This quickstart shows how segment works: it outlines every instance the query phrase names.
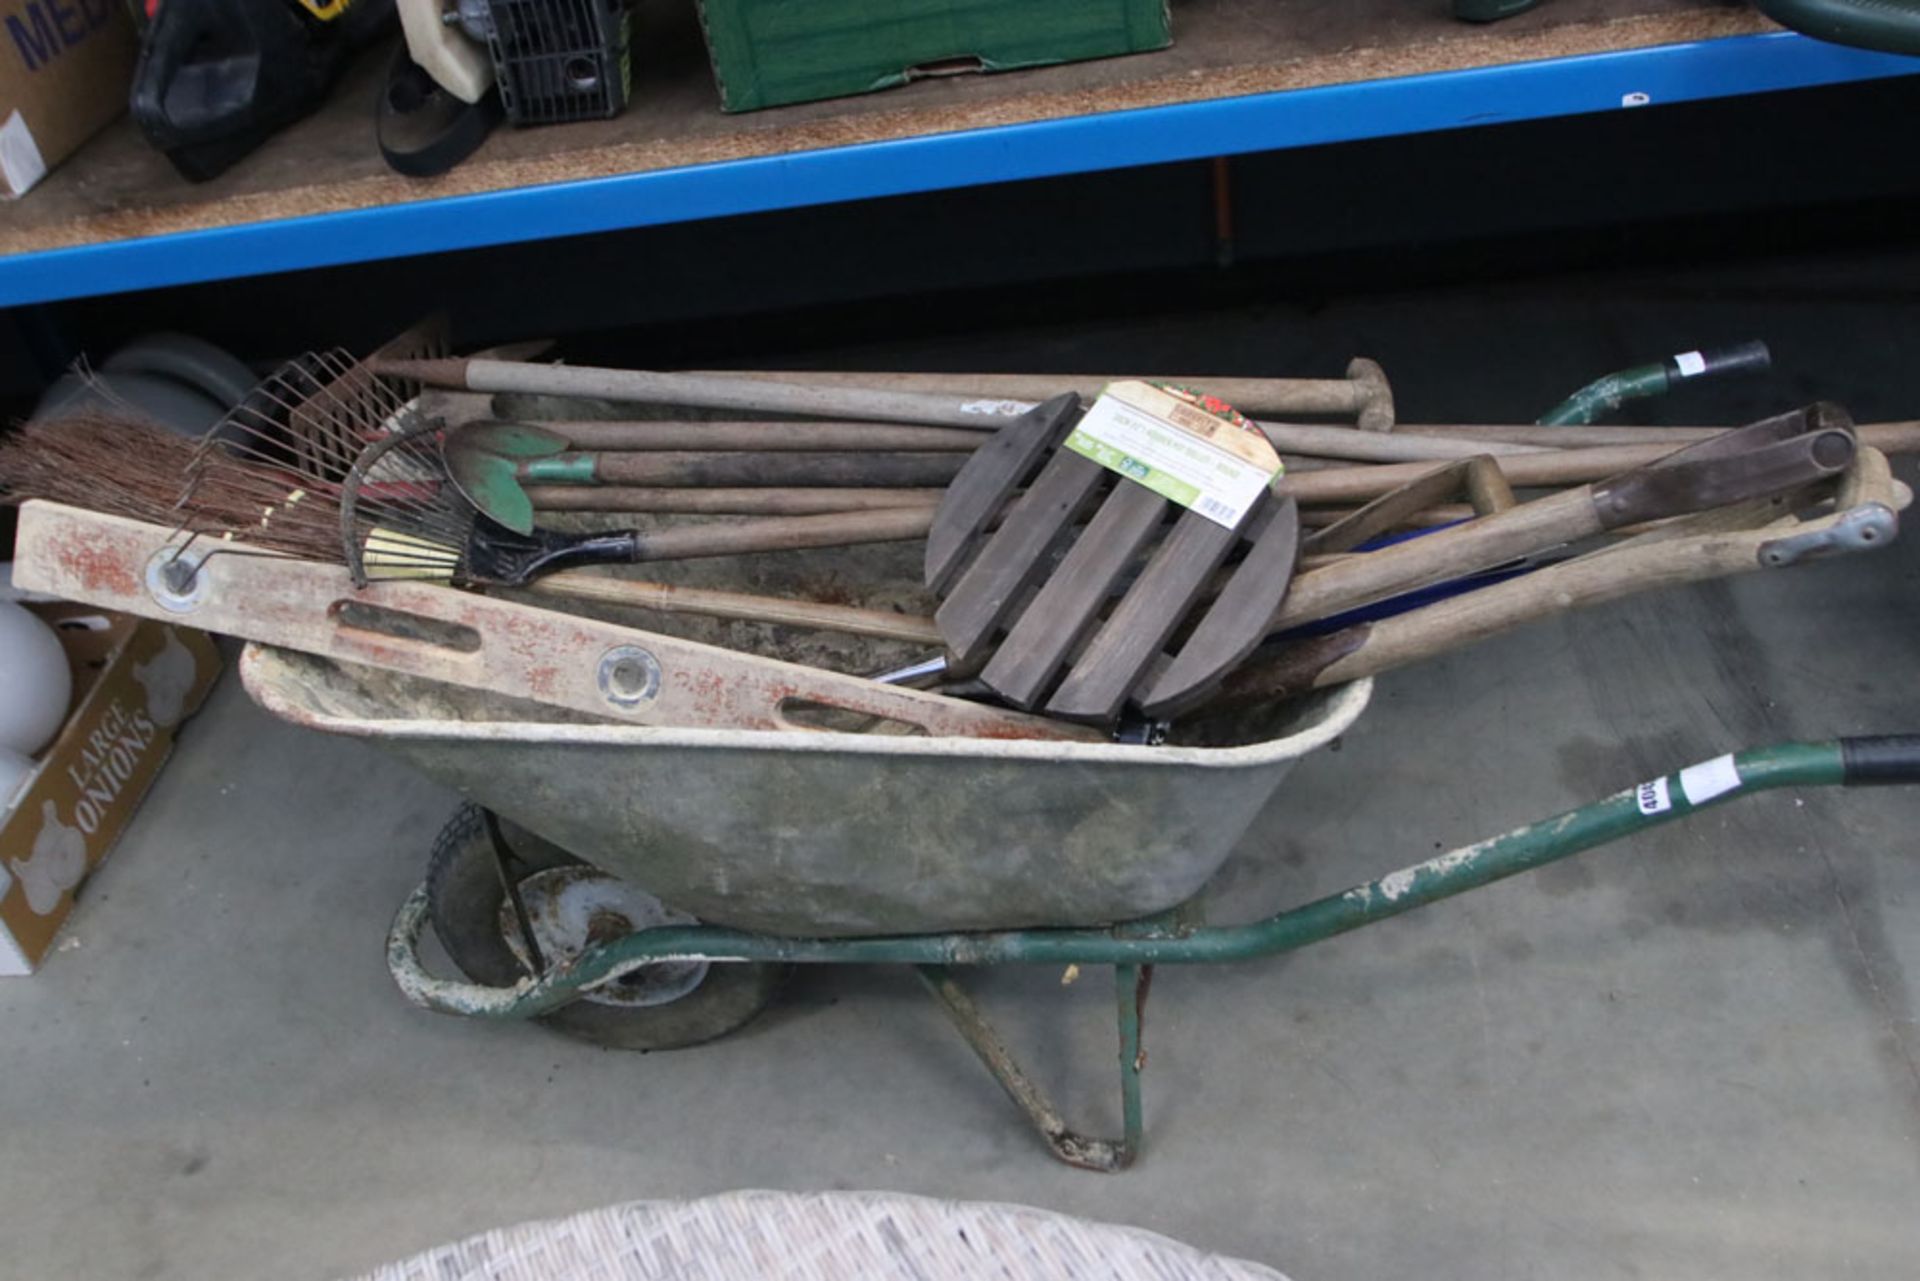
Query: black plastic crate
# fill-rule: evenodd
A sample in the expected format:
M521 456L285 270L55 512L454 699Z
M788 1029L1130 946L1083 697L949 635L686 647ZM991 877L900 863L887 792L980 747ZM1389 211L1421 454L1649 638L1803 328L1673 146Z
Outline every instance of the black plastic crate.
M506 117L515 125L547 124L615 116L625 107L629 92L629 20L624 0L489 0L490 50Z

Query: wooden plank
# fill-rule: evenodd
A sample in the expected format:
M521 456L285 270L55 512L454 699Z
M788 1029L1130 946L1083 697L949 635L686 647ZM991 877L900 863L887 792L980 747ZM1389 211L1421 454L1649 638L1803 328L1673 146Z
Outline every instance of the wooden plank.
M1049 713L1073 720L1104 724L1117 717L1134 685L1206 588L1209 579L1241 537L1237 530L1228 529L1190 510L1183 514L1141 575L1081 655L1045 707Z
M1079 412L1077 398L1067 394L1036 407L999 430L971 456L949 484L929 534L923 579L930 590L941 592L961 568L970 551L1028 473L1060 439Z
M1171 663L1148 684L1146 694L1138 699L1142 714L1154 719L1168 719L1202 702L1234 668L1247 658L1263 639L1291 581L1300 548L1300 526L1297 502L1289 496L1263 502L1271 512L1268 522Z
M1031 709L1039 700L1072 651L1089 632L1118 581L1163 520L1170 506L1163 497L1141 485L1121 482L1108 497L1034 599L1023 612L982 673L981 681L1016 707ZM1262 630L1272 614L1261 620Z
M1082 512L1101 481L1111 473L1079 454L1064 450L1055 453L936 611L936 620L948 644L953 665L963 670L981 657L1022 592L1045 570L1047 555Z
M992 75L930 78L882 93L731 116L721 114L692 4L640 5L634 11L632 103L615 119L525 130L501 128L474 155L443 177L421 182L390 172L380 158L367 122L391 51L381 46L364 55L312 116L284 129L253 155L210 183L189 184L122 118L85 147L0 219L0 253L16 253L486 192L1193 101L1671 44L1777 29L1756 11L1716 0L1559 0L1499 24L1478 26L1452 21L1444 4L1388 0L1186 0L1175 9L1175 46L1163 52Z
M804 729L786 714L794 704L819 704L916 727L927 735L1009 738L1089 738L1086 732L1027 715L454 589L415 582L387 582L357 591L343 568L272 556L227 555L213 544L197 567L190 595L162 603L148 583L147 566L180 541L171 529L42 502L29 502L20 508L15 582L68 599L633 724L766 730Z

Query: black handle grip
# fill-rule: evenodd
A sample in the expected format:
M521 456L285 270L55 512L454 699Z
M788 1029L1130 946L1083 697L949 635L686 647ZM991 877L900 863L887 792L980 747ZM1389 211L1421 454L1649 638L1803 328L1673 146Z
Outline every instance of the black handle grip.
M1920 783L1920 733L1842 738L1839 742L1846 786Z

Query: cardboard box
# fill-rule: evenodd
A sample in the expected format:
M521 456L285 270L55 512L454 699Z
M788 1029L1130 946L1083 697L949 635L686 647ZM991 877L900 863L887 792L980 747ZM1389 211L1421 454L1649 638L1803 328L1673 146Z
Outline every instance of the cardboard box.
M125 0L0 0L0 196L17 197L29 189L51 168L126 109L137 52L137 34Z
M698 0L702 21L724 111L734 112L787 103L864 93L895 86L918 77L966 71L1000 71L1159 49L1172 43L1167 0L895 0L880 6L868 0Z
M205 633L65 603L29 607L57 628L74 674L74 708L22 795L0 821L0 975L31 974L46 955L86 876L103 860L170 753L177 727L200 705L222 667L219 652Z

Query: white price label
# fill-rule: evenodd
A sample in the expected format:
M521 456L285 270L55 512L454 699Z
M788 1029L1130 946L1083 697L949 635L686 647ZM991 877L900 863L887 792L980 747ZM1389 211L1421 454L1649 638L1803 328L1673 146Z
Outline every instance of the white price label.
M1717 797L1740 787L1742 782L1732 755L1728 754L1685 768L1680 775L1682 791L1691 805L1701 805Z
M1110 385L1068 436L1066 447L1224 527L1234 529L1280 471L1279 459L1263 436L1216 417L1150 384L1126 382Z

